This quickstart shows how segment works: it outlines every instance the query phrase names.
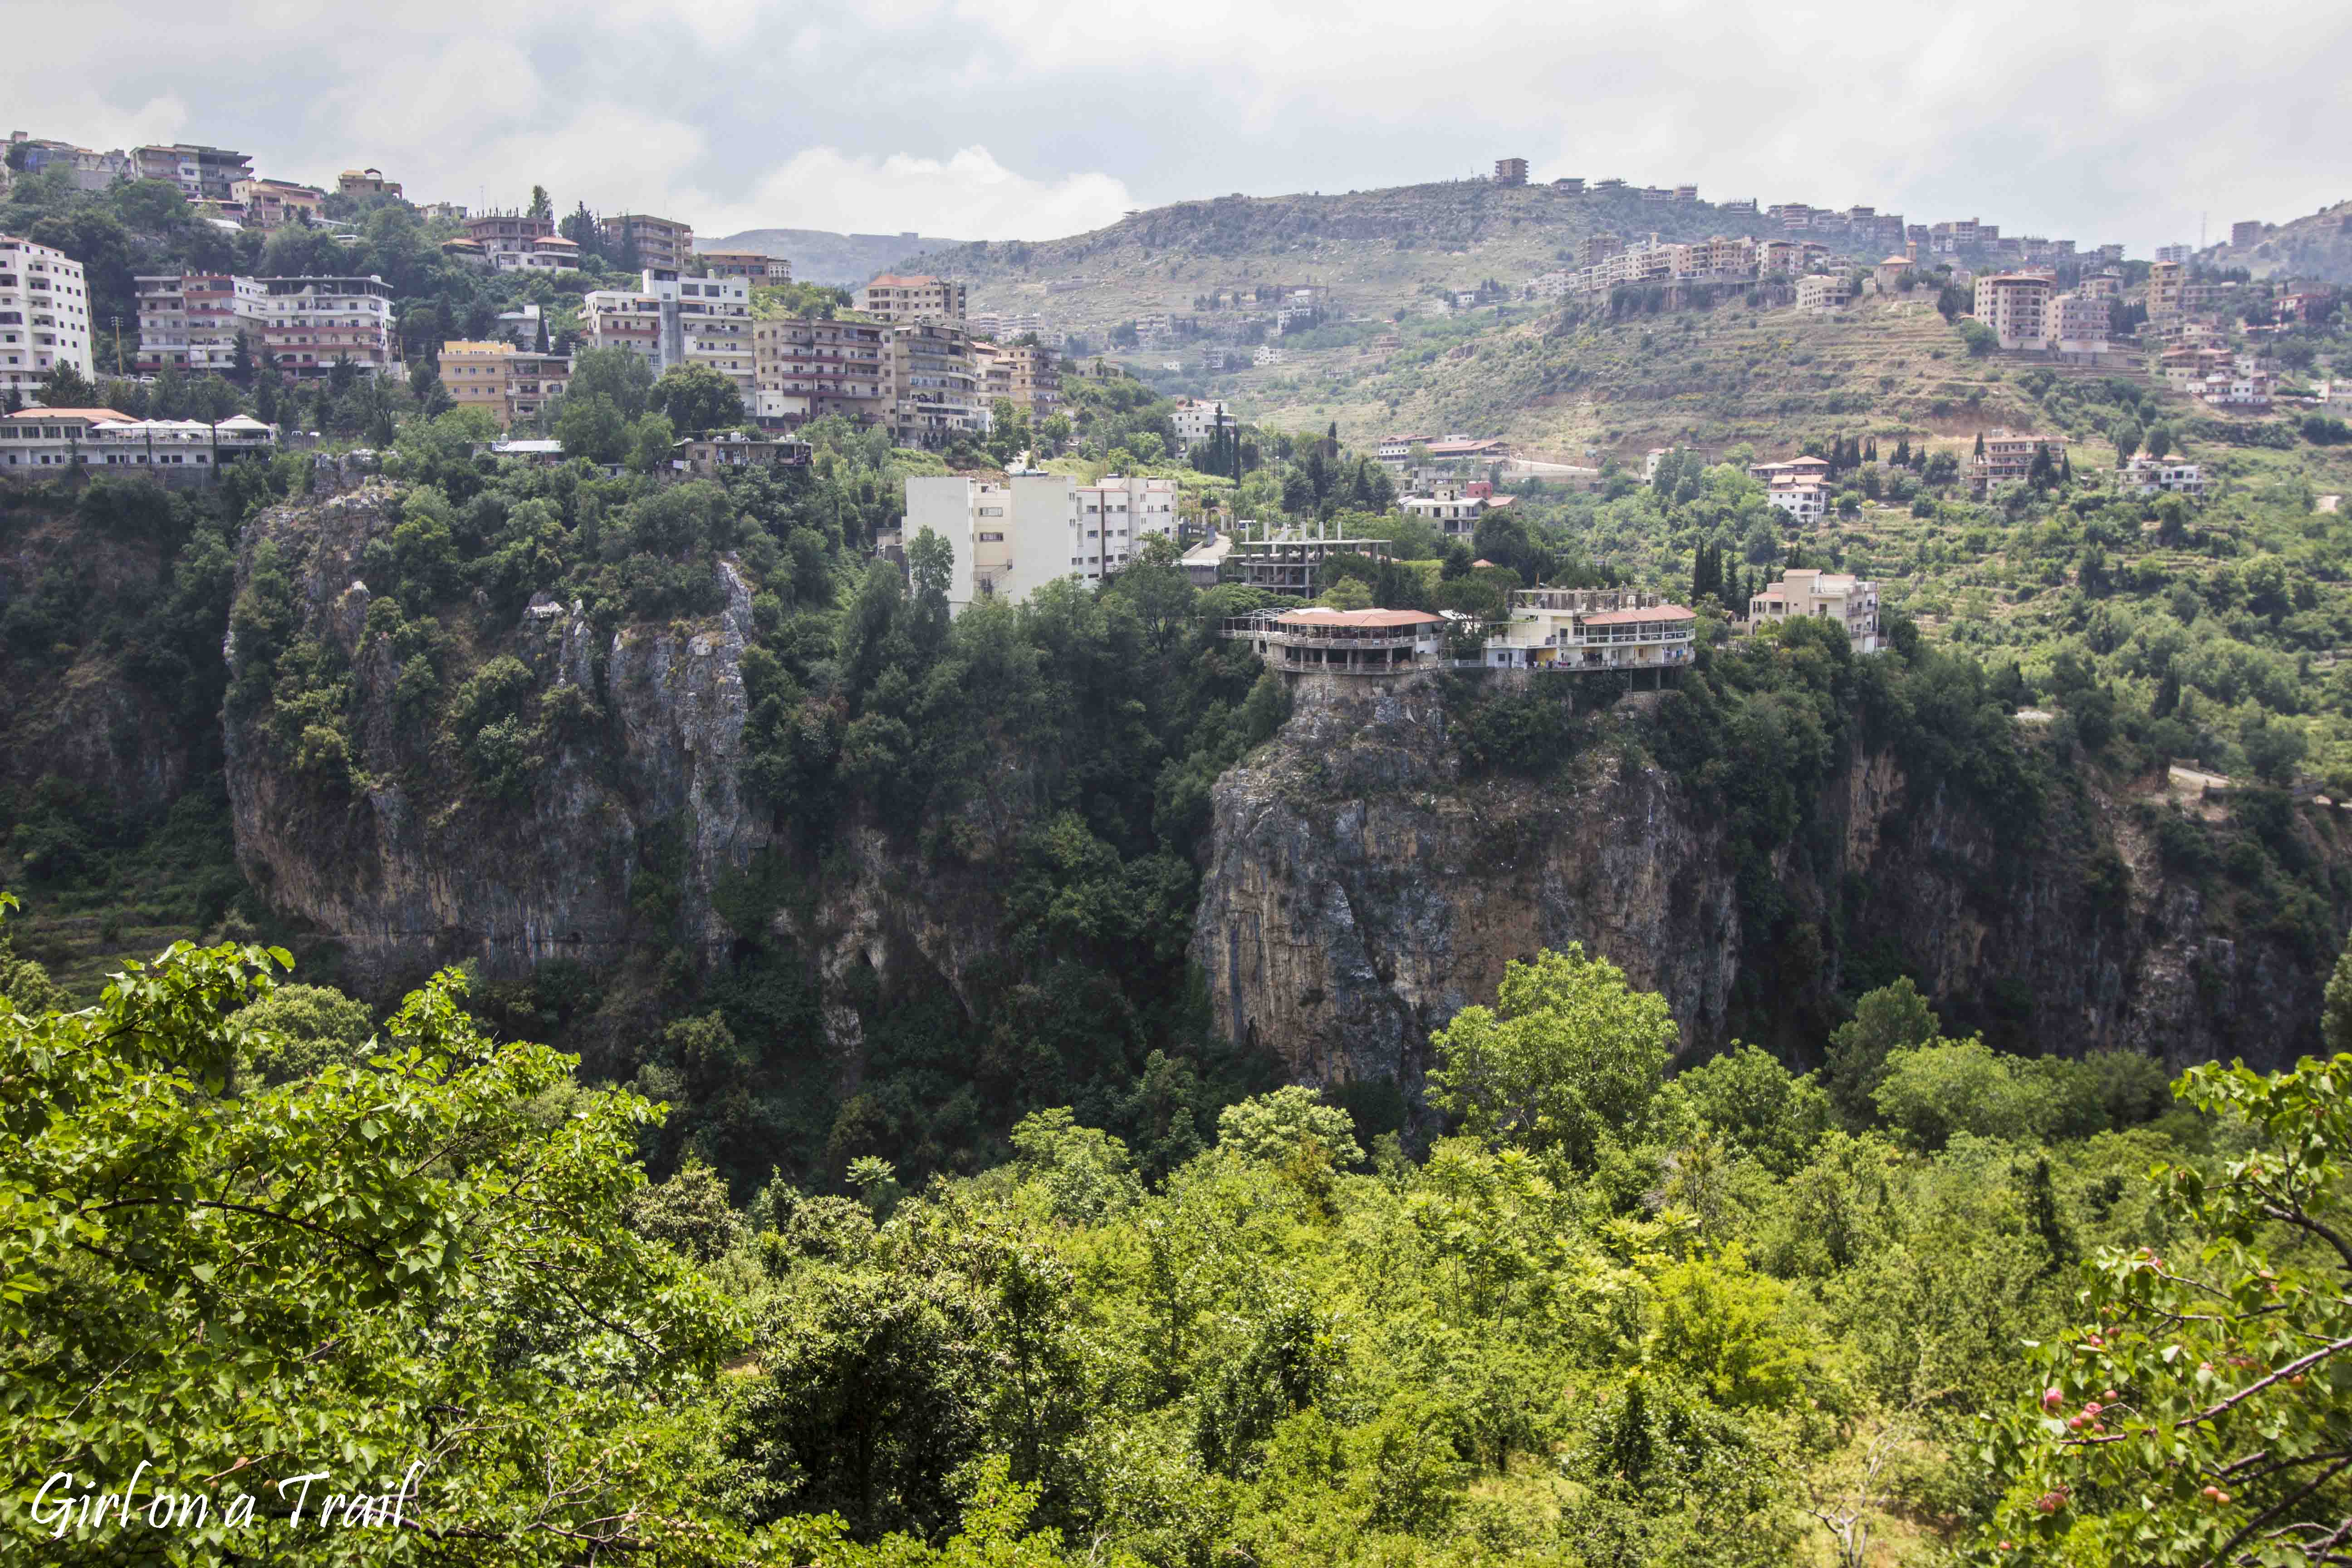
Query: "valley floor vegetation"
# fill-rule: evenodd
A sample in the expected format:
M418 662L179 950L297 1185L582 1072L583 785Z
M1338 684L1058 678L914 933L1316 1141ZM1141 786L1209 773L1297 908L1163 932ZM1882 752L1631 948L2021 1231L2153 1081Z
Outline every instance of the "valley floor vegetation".
M1540 954L1435 1035L1428 1093L1449 1129L1417 1157L1301 1087L1226 1105L1209 1145L1148 1178L1125 1142L1055 1107L1024 1116L1002 1165L918 1184L868 1157L836 1194L774 1179L740 1204L699 1161L648 1184L637 1140L666 1109L629 1089L582 1086L568 1058L484 1032L457 974L438 975L384 1020L286 979L283 950L184 944L119 972L96 1005L72 1013L36 963L0 956L0 1428L8 1438L10 1538L36 1539L28 1505L46 1477L186 1495L236 1481L263 1502L253 1524L40 1531L43 1561L497 1563L1144 1564L1549 1562L1565 1565L1970 1561L1990 1563L2323 1563L2352 1529L2342 1190L2352 1110L2352 1055L2271 1076L2207 1066L2171 1083L2145 1058L2023 1061L1954 1037L1906 982L1867 995L1806 1075L1748 1046L1667 1075L1675 1028L1662 1001L1579 949ZM340 1489L387 1492L420 1461L424 1476L404 1530L320 1531L291 1521L275 1482L325 1468ZM2331 991L2328 1045L2352 1037L2352 959Z

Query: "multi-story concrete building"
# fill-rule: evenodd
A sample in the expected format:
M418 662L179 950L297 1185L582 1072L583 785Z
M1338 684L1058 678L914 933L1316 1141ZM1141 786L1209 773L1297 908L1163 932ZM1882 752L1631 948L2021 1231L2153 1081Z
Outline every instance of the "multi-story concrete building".
M1695 647L1696 615L1690 608L1670 604L1658 595L1625 589L1537 588L1512 592L1507 623L1486 637L1483 660L1488 668L1537 669L1562 673L1671 669L1690 663Z
M1400 512L1430 523L1446 537L1465 537L1475 535L1480 519L1496 504L1487 495L1466 492L1456 487L1445 486L1429 495L1403 497L1398 503Z
M1180 446L1186 450L1209 439L1220 426L1234 423L1228 406L1223 400L1189 398L1179 398L1171 419Z
M2182 312L2186 266L2184 260L2159 260L2151 265L2147 289L2146 304L2149 321L2158 323L2179 317Z
M1528 184L1528 166L1527 159L1512 157L1496 160L1494 167L1494 182L1497 186L1520 187Z
M579 268L580 248L576 242L565 237L551 234L535 237L519 248L502 248L488 253L487 258L493 271L549 272Z
M1047 583L1065 578L1096 583L1129 564L1143 540L1155 534L1174 537L1176 523L1174 481L1165 479L1108 477L1097 485L1082 486L1067 476L1016 472L1000 484L958 476L908 478L907 481L907 511L901 537L910 545L926 528L948 542L955 554L949 595L951 607L960 610L984 595L1021 601Z
M1048 416L1059 405L1059 378L1053 352L1032 344L1002 344L974 340L973 346L976 373L981 376L982 399L992 409L998 400L1005 401L1034 420Z
M189 201L210 200L226 202L235 200L234 186L240 181L253 178L249 157L239 153L199 144L173 144L135 147L131 153L131 172L136 178L173 183Z
M791 282L791 265L788 259L755 252L727 252L705 250L696 253L695 263L705 276L741 278L756 286L778 286Z
M1853 279L1850 274L1841 272L1832 274L1808 274L1798 279L1796 291L1796 304L1801 310L1823 310L1841 309L1852 302L1853 296Z
M634 247L635 264L642 268L663 269L685 273L695 267L692 226L672 220L638 214L624 214L602 219L600 228L607 253L616 258L628 258Z
M903 276L886 274L873 279L856 291L856 309L862 312L895 323L937 321L961 323L966 318L967 288L963 282L924 275Z
M339 174L338 186L340 195L355 197L387 196L397 199L403 197L403 187L400 182L386 179L379 169L368 168L363 170L345 170Z
M1798 523L1810 526L1820 522L1826 517L1830 502L1830 488L1822 478L1796 474L1782 474L1767 480L1767 500L1771 505L1786 513Z
M457 341L444 342L440 353L440 373L443 384L457 405L482 408L497 418L503 428L532 418L563 392L572 367L569 357L520 349L506 341Z
M323 216L324 190L277 179L249 179L239 181L234 188L234 199L245 207L247 226L272 231L289 223L319 220Z
M875 323L811 318L777 318L751 322L755 385L752 412L761 424L793 427L811 419L835 415L866 425L894 426L897 413L895 331L890 326Z
M530 252L536 241L555 235L557 226L552 219L530 216L521 212L492 209L463 220L467 237L479 246L486 254L494 257L502 252Z
M391 363L391 289L380 277L283 277L255 279L264 292L260 303L264 346L275 357L281 372L299 377L325 376L344 360L364 374L380 372Z
M2231 226L2230 244L2234 248L2249 248L2261 243L2267 226L2261 220L2234 221Z
M2103 353L2108 351L2113 296L2085 289L2054 296L2047 308L2046 327L2051 347L2063 353Z
M228 274L142 275L135 279L139 317L138 352L134 368L142 374L154 374L170 366L186 374L226 374L235 366L237 338L245 336L249 362L257 367L267 346L267 293L258 280Z
M2066 452L2067 441L2064 436L2013 432L1998 427L1983 436L1984 456L1974 460L1973 484L1980 493L1996 484L2030 478L2037 453L2046 452L2052 464L2057 464Z
M0 234L0 393L13 393L27 402L38 399L45 378L58 366L68 367L85 378L92 376L90 304L82 265L58 249L18 237Z
M583 297L583 327L593 347L625 347L647 359L657 375L675 365L701 363L734 383L748 409L756 404L756 362L747 281L739 278L681 279L674 268L645 268L638 289L596 289Z
M2051 303L2056 292L2055 281L2048 276L2028 273L2003 273L1979 277L1974 287L1973 319L1994 332L2003 350L2043 350L2053 345Z
M892 331L897 406L895 420L898 440L908 445L940 446L958 434L982 430L986 416L968 334L961 323L933 319L896 324Z
M2123 492L2145 497L2160 493L2177 493L2200 498L2206 493L2207 482L2199 464L2174 458L2157 458L2139 452L2117 469L2117 487Z
M1800 618L1825 618L1843 626L1856 652L1874 652L1880 645L1879 592L1874 583L1846 574L1834 574L1814 569L1791 569L1750 597L1748 617L1752 626Z

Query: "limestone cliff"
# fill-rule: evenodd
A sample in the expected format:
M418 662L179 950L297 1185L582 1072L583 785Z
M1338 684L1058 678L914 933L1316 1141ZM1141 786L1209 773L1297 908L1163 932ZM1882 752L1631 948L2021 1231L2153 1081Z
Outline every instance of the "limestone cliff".
M746 713L739 662L749 618L749 593L731 565L720 563L726 607L705 622L624 626L604 635L573 606L541 600L502 620L478 598L467 624L453 628L480 659L508 652L528 666L541 690L576 688L590 717L549 752L521 802L488 801L453 785L445 762L396 700L401 668L385 637L370 635L363 556L399 521L398 489L376 484L321 501L272 509L244 531L239 579L250 578L256 552L267 542L293 582L298 637L330 641L349 668L352 765L348 783L300 769L263 716L232 700L226 722L227 771L240 864L268 899L341 941L356 984L380 987L438 964L472 957L492 974L511 974L556 956L602 963L636 942L674 942L693 951L730 940L711 906L714 886L771 839L765 817L746 806L738 782L739 742ZM631 894L649 872L675 884L675 906L648 913ZM242 658L233 637L227 651L234 670Z
M1841 987L1890 970L1912 973L1944 1008L1949 1027L1981 1027L2002 1045L2066 1054L2120 1046L2182 1062L2220 1057L2278 1063L2315 1037L2326 964L2285 934L2221 925L2199 881L2168 873L2144 815L2092 789L2055 804L2040 825L1997 824L1933 791L1917 799L1891 757L1854 750L1815 809L1806 856L1783 849L1774 872L1797 917L1799 963L1783 942L1767 958L1746 922L1723 826L1642 749L1644 711L1628 704L1559 779L1463 778L1447 734L1444 689L1430 677L1388 682L1307 681L1284 731L1220 781L1193 946L1223 1028L1276 1049L1298 1079L1325 1082L1383 1076L1417 1082L1430 1030L1468 1002L1491 1000L1507 961L1580 941L1669 999L1690 1054L1715 1050L1737 1033L1801 1057L1820 1047ZM2341 867L2347 849L2333 813L2318 810L2296 828L2313 852Z

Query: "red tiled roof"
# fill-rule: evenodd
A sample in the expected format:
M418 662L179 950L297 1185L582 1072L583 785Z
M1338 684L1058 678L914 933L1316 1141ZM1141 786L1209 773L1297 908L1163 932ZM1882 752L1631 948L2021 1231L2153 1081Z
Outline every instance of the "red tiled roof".
M1303 628L1328 627L1388 628L1442 623L1442 616L1424 612L1382 609L1343 611L1319 608L1287 612L1277 617L1277 624Z
M1644 609L1628 609L1585 616L1581 617L1582 624L1589 626L1623 625L1648 622L1694 620L1696 613L1691 609L1677 605L1661 605Z

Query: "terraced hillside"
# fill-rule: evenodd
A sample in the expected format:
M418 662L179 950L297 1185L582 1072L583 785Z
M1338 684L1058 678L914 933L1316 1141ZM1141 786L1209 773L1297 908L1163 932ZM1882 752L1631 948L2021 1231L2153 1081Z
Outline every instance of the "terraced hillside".
M1957 442L1993 426L2030 426L2035 409L2015 379L2034 367L2074 377L2122 374L2145 381L2137 366L2092 370L2008 354L1971 358L1957 332L1923 297L1867 301L1837 315L1741 307L1573 322L1561 312L1523 305L1398 328L1391 346L1368 334L1325 331L1285 340L1286 362L1220 378L1214 389L1233 396L1254 419L1291 428L1339 424L1343 437L1361 441L1398 429L1506 435L1528 455L1579 464L1611 455L1633 460L1653 447L1686 444L1716 448L1744 440L1767 452L1793 451L1810 437L1901 429Z
M1346 314L1384 316L1444 289L1468 289L1489 278L1515 287L1528 277L1579 259L1582 239L1598 231L1681 239L1764 232L1761 219L1706 204L1645 203L1636 193L1567 196L1544 186L1503 188L1480 180L1360 192L1255 197L1234 195L1151 209L1087 234L1044 242L977 242L923 256L921 265L967 279L973 310L1048 313L1063 331L1096 334L1143 313L1190 310L1196 298L1217 289L1275 283L1316 283L1331 287Z

